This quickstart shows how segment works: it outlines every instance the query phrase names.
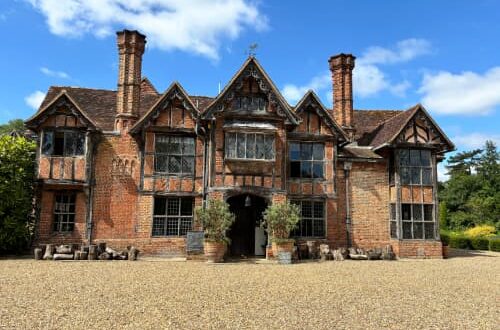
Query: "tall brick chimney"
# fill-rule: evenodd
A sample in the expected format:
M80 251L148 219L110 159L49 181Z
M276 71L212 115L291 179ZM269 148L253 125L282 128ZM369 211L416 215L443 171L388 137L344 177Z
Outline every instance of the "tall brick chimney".
M142 60L142 56L144 52L146 41L146 37L137 31L124 30L117 33L117 43L119 54L119 66L116 115L115 126L115 131L127 131L137 119L139 115Z
M328 62L332 74L333 94L333 114L334 118L340 126L346 130L351 136L353 132L353 104L352 81L352 71L355 65L355 57L350 54L340 54L330 57Z

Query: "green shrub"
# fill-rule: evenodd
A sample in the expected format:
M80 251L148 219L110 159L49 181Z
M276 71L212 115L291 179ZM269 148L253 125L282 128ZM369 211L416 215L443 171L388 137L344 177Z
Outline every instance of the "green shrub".
M491 225L480 225L469 229L464 232L465 235L472 238L474 237L478 237L493 236L496 231L495 227Z
M268 206L264 213L262 227L267 227L267 230L271 235L274 241L281 239L285 239L289 238L290 232L295 228L297 224L300 220L300 209L296 204L292 204L288 201L282 203L276 203Z
M500 252L500 237L498 236L494 237L490 237L489 240L489 250L491 251Z
M460 234L450 235L449 246L452 248L465 249L469 249L471 245L470 244L470 239L464 235Z
M439 204L439 217L440 227L444 229L448 228L449 226L448 211L446 203L444 201Z
M470 244L473 250L488 250L489 245L489 241L488 238L484 237L470 237Z
M227 230L229 229L235 220L235 215L230 211L229 206L226 202L219 200L209 200L206 208L200 207L196 208L197 221L202 223L205 233L205 240L216 242L228 242L226 235Z
M448 232L442 231L441 230L440 235L442 244L446 246L449 245L450 238L450 234Z

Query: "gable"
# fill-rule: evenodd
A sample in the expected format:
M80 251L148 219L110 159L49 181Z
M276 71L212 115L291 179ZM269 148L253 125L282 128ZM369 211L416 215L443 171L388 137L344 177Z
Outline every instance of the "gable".
M50 102L42 108L33 116L26 121L26 126L35 129L43 127L77 127L86 128L94 130L97 129L96 125L69 95L68 95L64 89L61 93Z
M313 91L308 91L304 97L298 102L295 108L295 113L301 120L300 124L295 128L295 132L336 136L340 140L347 140L346 134L336 123Z
M224 89L208 107L203 116L206 119L212 119L215 113L230 111L236 112L241 111L249 114L242 102L249 102L253 105L257 103L256 107L261 107L262 98L266 103L264 111L260 111L261 114L271 115L272 114L283 118L294 124L298 124L298 119L276 87L269 77L254 57L249 57L247 60L230 81ZM238 97L245 94L256 95L249 100L240 101Z
M174 82L151 108L131 129L131 133L137 133L141 130L153 126L160 126L172 128L194 128L197 119L199 114L197 109L185 91L179 83Z

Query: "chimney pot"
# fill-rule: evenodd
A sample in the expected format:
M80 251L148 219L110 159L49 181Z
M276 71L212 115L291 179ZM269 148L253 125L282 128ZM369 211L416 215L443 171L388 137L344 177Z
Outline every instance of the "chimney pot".
M333 96L333 117L352 137L353 131L353 104L352 81L352 71L355 65L355 57L351 54L346 54L343 53L330 57L329 62L330 70L332 74Z

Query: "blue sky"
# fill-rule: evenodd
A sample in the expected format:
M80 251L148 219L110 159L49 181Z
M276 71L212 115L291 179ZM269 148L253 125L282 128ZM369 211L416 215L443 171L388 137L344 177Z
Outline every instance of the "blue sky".
M455 1L277 1L220 0L215 1L145 0L5 0L0 2L0 35L2 42L0 57L1 86L0 91L0 124L16 117L26 119L31 115L50 85L62 85L116 89L117 55L114 32L123 28L138 29L148 36L148 47L144 57L143 72L161 92L174 80L178 80L190 94L216 96L219 82L224 85L244 61L250 44L258 43L257 58L292 105L309 88L314 89L326 104L331 104L331 86L328 75L328 57L341 52L354 54L357 58L354 75L355 109L404 109L418 102L423 103L460 150L482 146L486 137L500 143L500 48L497 41L500 28L500 2L492 0Z

